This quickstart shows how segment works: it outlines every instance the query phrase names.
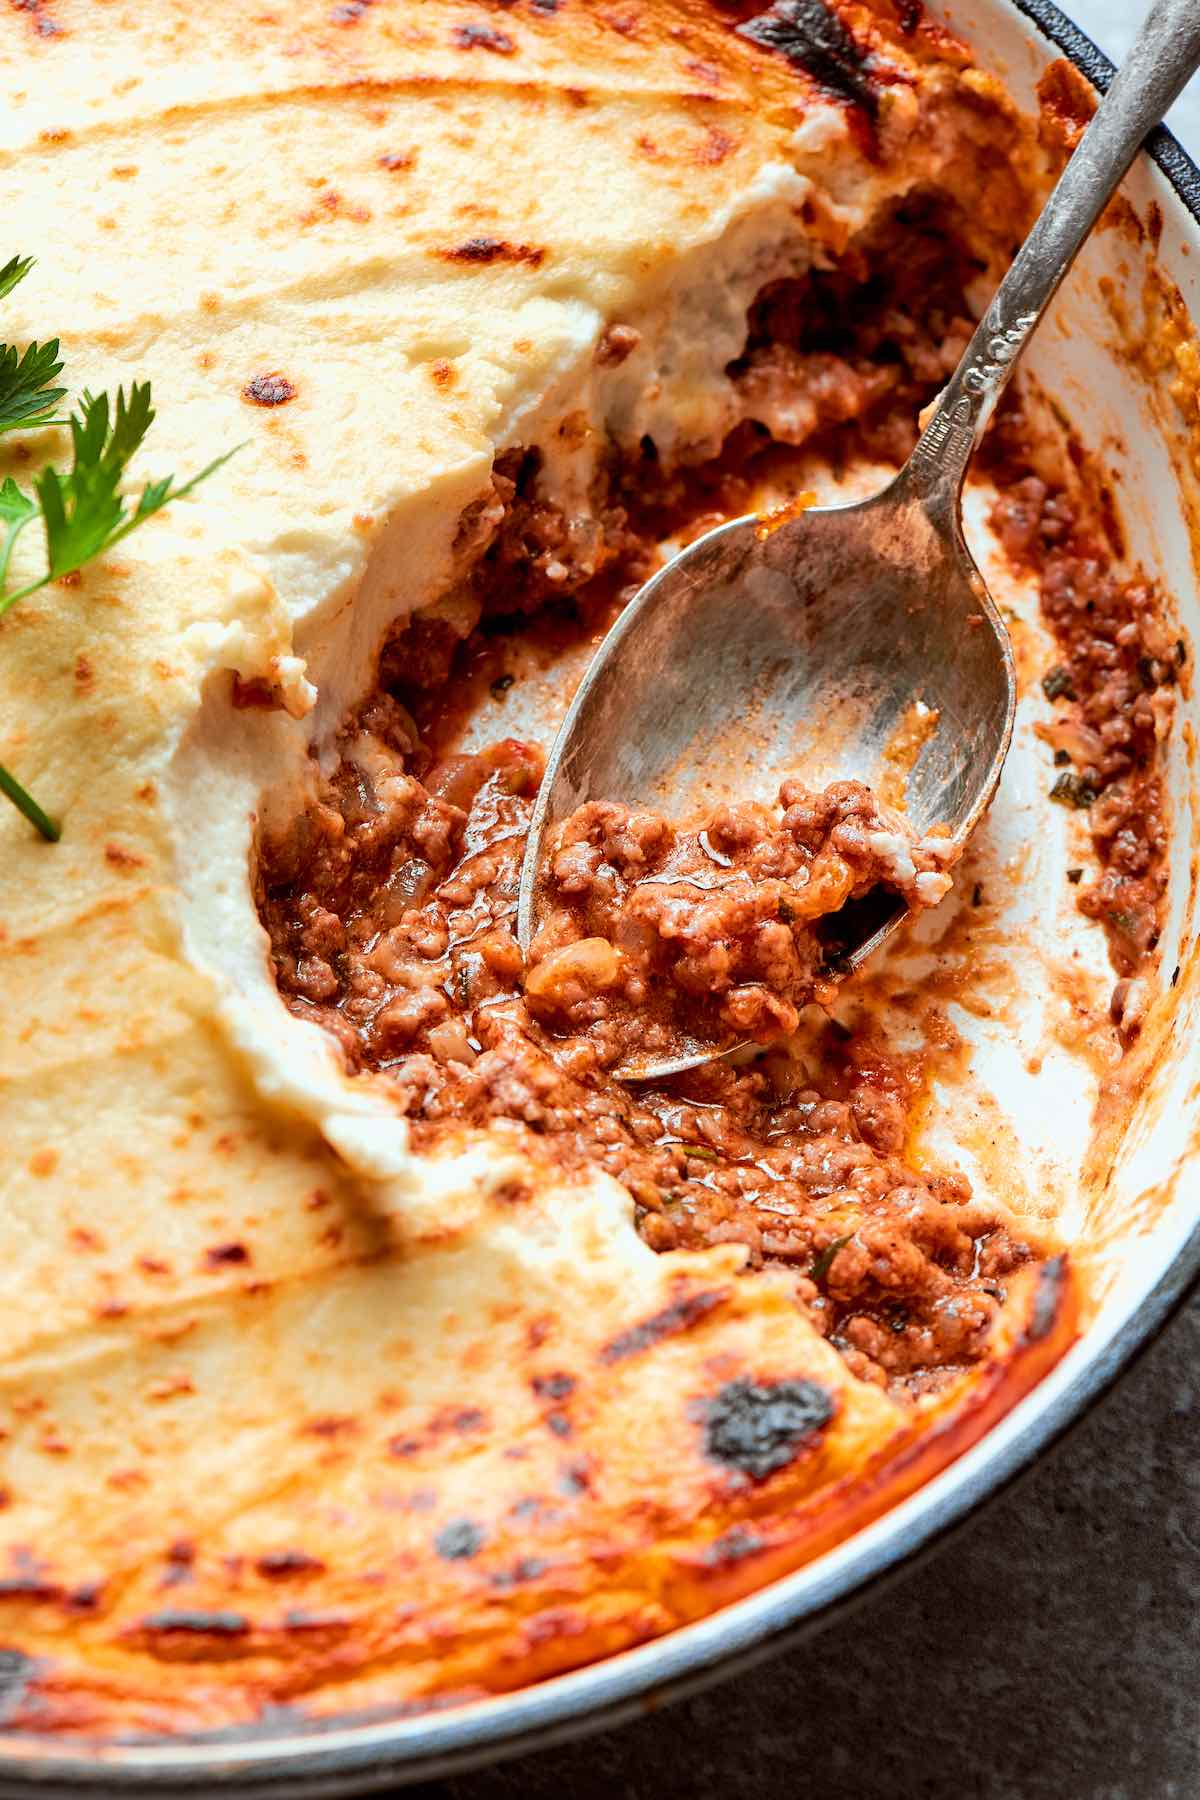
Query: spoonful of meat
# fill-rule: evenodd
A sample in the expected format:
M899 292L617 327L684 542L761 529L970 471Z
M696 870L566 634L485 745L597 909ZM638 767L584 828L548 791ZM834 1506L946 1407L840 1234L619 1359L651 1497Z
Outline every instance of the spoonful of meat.
M605 1064L631 1081L657 1078L795 1029L801 1004L831 997L834 983L882 945L909 909L936 903L950 886L949 869L992 799L1010 742L1017 686L1008 633L965 544L959 507L966 468L1024 346L1143 141L1200 63L1200 9L1195 0L1155 0L1138 38L981 320L905 466L879 494L854 504L790 509L776 518L743 517L715 528L674 557L639 591L602 642L559 729L532 818L520 885L518 923L530 1010L552 1030L587 1033ZM769 775L779 797L740 799Z

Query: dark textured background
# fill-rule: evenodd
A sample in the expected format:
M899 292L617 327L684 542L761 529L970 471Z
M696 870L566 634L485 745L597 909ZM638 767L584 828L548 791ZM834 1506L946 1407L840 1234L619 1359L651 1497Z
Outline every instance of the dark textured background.
M1200 1441L1196 1406L1200 1372L1200 1299L1179 1317L1106 1402L1017 1487L905 1577L809 1644L738 1679L625 1728L482 1772L408 1791L423 1800L667 1800L676 1795L739 1800L1060 1800L1200 1800Z

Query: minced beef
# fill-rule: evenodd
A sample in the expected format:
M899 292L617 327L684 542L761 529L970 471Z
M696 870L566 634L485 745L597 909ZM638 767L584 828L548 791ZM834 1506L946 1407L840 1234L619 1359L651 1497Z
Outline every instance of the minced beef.
M931 1389L981 1355L1010 1270L1043 1250L1000 1206L974 1199L964 1175L914 1163L905 1155L912 1113L928 1082L921 1058L890 1047L869 1022L849 1031L830 1019L800 1061L778 1048L637 1087L615 1079L599 1021L541 1001L515 937L517 888L528 822L543 769L542 748L509 738L474 756L443 753L494 633L559 628L594 636L656 563L658 545L745 510L749 485L776 437L846 460L857 454L899 462L912 446L916 416L955 362L971 319L962 293L975 268L954 239L944 201L916 202L831 269L766 290L752 313L745 355L730 369L748 412L716 464L662 471L651 444L605 471L589 524L568 520L539 495L537 455L515 450L497 462L492 493L463 519L463 547L475 560L455 605L404 622L382 654L378 691L340 735L340 760L310 809L260 847L259 896L281 993L291 1010L330 1031L351 1071L371 1070L409 1121L415 1148L433 1153L474 1127L500 1128L567 1173L603 1170L630 1189L642 1237L657 1250L739 1242L750 1264L788 1272L797 1301L860 1376L908 1393ZM1037 571L1045 620L1058 641L1050 747L1091 824L1100 874L1080 891L1080 907L1105 924L1118 972L1134 975L1156 945L1165 879L1160 747L1177 660L1152 591L1113 575L1119 547L1070 456L1037 444L1019 405L1009 405L994 428L990 456L1001 542L1016 566ZM660 822L620 807L587 815L559 851L568 936L614 939L639 866L675 876L702 856L715 873L787 835L796 854L820 857L836 829L837 797L792 793L794 833L782 810L766 822L733 808L702 847L698 833L668 840ZM727 938L690 912L688 956ZM595 882L602 868L616 869L624 890L598 902ZM763 990L788 985L764 967Z
M1160 748L1174 713L1174 686L1186 652L1167 628L1160 598L1149 583L1114 573L1121 551L1118 532L1102 505L1088 495L1069 459L1047 470L1018 401L1002 412L986 445L986 465L1000 491L991 519L1003 548L1015 566L1037 574L1043 615L1056 641L1056 660L1042 681L1055 710L1053 722L1038 728L1055 756L1050 793L1086 813L1099 869L1095 879L1080 887L1076 901L1080 911L1104 926L1114 967L1122 977L1133 977L1157 945L1167 881L1167 834Z
M783 784L775 809L751 803L718 807L705 822L683 830L652 810L590 801L557 828L546 861L546 904L530 949L524 992L533 1017L553 1032L587 1033L602 1067L625 1070L677 1058L695 1045L729 1047L748 1039L766 1045L792 1035L808 1002L832 1000L840 972L820 927L845 906L882 886L915 909L939 903L951 886L946 870L956 854L947 836L932 834L921 840L863 784L844 780L818 793L791 779Z

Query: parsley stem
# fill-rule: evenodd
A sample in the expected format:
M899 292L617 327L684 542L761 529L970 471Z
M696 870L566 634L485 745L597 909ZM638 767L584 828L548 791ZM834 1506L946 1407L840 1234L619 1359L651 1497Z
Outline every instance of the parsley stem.
M46 575L13 592L0 597L0 619L18 602L47 586L53 577Z
M0 791L34 826L45 839L51 842L58 842L62 832L58 824L48 816L23 786L0 763Z

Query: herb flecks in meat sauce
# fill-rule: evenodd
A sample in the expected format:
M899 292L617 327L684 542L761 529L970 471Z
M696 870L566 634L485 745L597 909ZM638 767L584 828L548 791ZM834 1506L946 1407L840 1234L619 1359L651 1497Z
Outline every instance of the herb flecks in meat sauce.
M1111 569L1120 554L1119 531L1100 503L1088 504L1081 483L1055 479L1036 447L1019 403L1002 412L985 446L984 462L999 489L992 522L1008 559L1037 578L1043 616L1059 647L1059 657L1041 683L1054 719L1038 728L1063 772L1047 784L1052 798L1085 814L1098 866L1097 875L1076 894L1078 910L1104 927L1114 968L1123 978L1134 978L1158 942L1168 877L1166 813L1160 749L1173 717L1175 685L1184 661L1184 646L1173 635L1151 585L1122 578Z
M921 1059L889 1046L876 1026L824 1023L802 1062L774 1048L748 1062L719 1062L653 1085L626 1086L610 1073L619 1047L597 1017L558 1016L540 1000L514 936L517 884L528 820L543 768L543 748L508 738L475 755L442 754L473 693L511 686L488 646L524 627L565 643L602 630L656 563L658 543L744 509L751 482L782 445L804 446L843 466L857 456L900 462L913 444L916 415L954 366L971 326L963 290L975 271L954 237L952 204L937 198L907 203L891 223L849 249L836 267L767 288L751 312L745 354L730 368L748 413L716 465L662 472L651 447L609 470L607 493L590 521L568 520L540 495L537 452L516 450L497 458L492 494L462 521L463 548L476 547L465 639L441 610L405 621L383 652L378 689L342 733L340 763L312 808L262 849L259 898L286 1004L334 1034L352 1071L375 1070L410 1123L416 1149L434 1151L465 1129L500 1123L566 1171L604 1170L629 1187L643 1238L659 1251L734 1241L747 1247L749 1265L788 1270L796 1300L859 1377L919 1395L980 1358L1011 1270L1046 1251L1000 1205L974 1198L965 1176L906 1156L912 1114L925 1089ZM1074 894L1081 911L1104 923L1118 974L1132 977L1156 945L1166 875L1159 747L1178 663L1151 592L1111 573L1120 543L1068 457L1036 444L1019 403L1010 403L994 428L988 458L999 538L1014 567L1035 574L1056 651L1045 690L1056 719L1044 734L1070 765L1072 804L1083 794L1099 872ZM583 839L633 829L614 815ZM811 813L829 796L791 795ZM1047 754L1047 806L1057 757Z

